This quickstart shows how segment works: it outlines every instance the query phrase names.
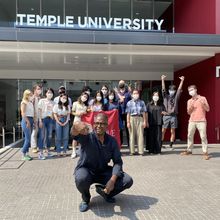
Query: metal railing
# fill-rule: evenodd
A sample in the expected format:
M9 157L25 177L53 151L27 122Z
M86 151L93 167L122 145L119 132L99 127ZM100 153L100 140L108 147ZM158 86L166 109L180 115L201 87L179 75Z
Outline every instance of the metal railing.
M2 147L5 147L5 136L8 134L12 134L13 136L13 144L15 142L16 138L16 133L14 125L12 128L12 131L8 131L6 132L4 127L2 127L2 133L0 135L2 138Z

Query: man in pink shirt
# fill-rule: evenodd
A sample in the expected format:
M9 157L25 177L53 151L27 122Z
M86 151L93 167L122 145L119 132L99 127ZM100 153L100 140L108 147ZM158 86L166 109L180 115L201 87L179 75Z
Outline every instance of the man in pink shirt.
M208 150L208 146L206 130L207 125L206 116L206 112L210 111L209 105L205 97L197 94L197 87L194 85L190 85L188 88L189 95L193 97L187 101L187 112L190 116L188 127L188 135L187 146L188 144L187 150L181 153L181 155L187 155L192 154L192 150L194 142L194 136L196 129L198 129L200 136L202 144L202 148L204 157L205 160L209 160Z

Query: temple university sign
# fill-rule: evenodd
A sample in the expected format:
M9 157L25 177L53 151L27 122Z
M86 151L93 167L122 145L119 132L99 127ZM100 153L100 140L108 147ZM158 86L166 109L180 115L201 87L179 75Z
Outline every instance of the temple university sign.
M160 31L164 20L150 19L140 19L136 18L132 20L128 18L114 18L96 17L90 18L92 17L80 17L68 16L64 17L64 20L61 19L61 16L49 15L43 15L43 16L31 14L17 14L16 25L18 27L39 27L49 28L54 27L61 28L65 28L96 29L102 29L125 30L156 30Z

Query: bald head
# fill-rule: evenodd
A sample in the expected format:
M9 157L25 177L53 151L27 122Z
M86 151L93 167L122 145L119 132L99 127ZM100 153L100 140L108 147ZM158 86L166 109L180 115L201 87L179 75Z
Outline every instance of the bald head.
M98 113L94 118L95 123L97 120L97 119L101 119L103 122L108 123L108 118L106 114L102 113Z

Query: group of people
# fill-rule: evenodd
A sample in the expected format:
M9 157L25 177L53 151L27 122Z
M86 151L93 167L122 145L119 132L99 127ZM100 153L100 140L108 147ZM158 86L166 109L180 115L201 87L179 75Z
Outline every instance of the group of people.
M82 116L92 111L95 112L117 110L119 114L118 123L120 134L121 146L123 143L123 131L126 130L127 143L130 150L130 155L136 154L135 149L136 141L138 147L136 152L140 155L144 155L144 131L146 127L147 135L146 147L150 154L160 154L166 131L169 127L171 132L170 143L170 149L173 149L173 144L175 140L175 131L178 125L177 117L178 113L178 104L182 91L184 80L184 76L180 77L180 83L177 89L175 85L170 85L167 92L165 85L166 75L161 75L162 91L157 90L152 93L150 102L146 103L140 99L140 91L136 89L132 89L128 87L124 80L120 80L117 88L109 89L107 85L101 86L99 90L92 96L92 89L88 86L83 87L80 95L74 103L67 94L64 86L59 87L58 91L59 95L54 98L54 91L51 87L45 90L45 96L42 98L42 86L38 84L33 87L33 92L30 90L25 90L21 104L21 110L22 120L21 125L25 135L25 139L22 151L24 160L31 160L28 150L30 145L35 153L39 151L39 159L43 160L52 156L50 149L51 147L53 130L55 130L55 144L57 156L65 156L69 145L69 133L71 121L71 116L73 116L73 123L80 122ZM208 160L207 140L206 133L206 123L205 114L209 109L208 103L205 97L199 96L195 85L188 86L189 94L193 97L189 100L187 109L190 115L190 119L188 131L188 149L182 155L190 155L193 144L193 138L196 128L198 128L202 140L203 152ZM76 147L81 144L73 139L72 142L72 158L77 158Z
M73 103L66 93L65 87L61 86L58 91L60 95L54 98L54 90L51 88L46 89L44 98L41 98L42 90L41 85L35 85L32 90L25 90L21 104L21 114L22 118L21 125L25 136L25 140L22 148L23 160L30 160L32 159L28 153L30 144L39 150L39 159L43 160L47 157L53 156L50 151L53 129L55 128L56 137L55 144L57 156L66 155L69 141L69 132L73 138L72 143L72 158L76 158L76 146L80 144L80 156L74 173L76 186L82 197L82 200L79 206L79 211L84 212L88 210L91 198L90 189L91 184L95 184L96 192L101 195L106 202L114 203L116 195L132 186L134 180L128 174L123 171L120 148L116 139L107 133L108 123L108 118L104 111L117 110L119 114L118 123L120 129L121 145L123 142L123 130L126 130L127 138L127 142L130 149L130 155L135 155L135 140L137 140L138 154L144 155L144 129L147 128L148 132L148 138L147 145L150 154L160 154L165 133L168 128L171 128L170 147L172 150L175 139L175 130L177 127L178 103L181 94L184 81L184 76L180 77L180 83L178 88L174 85L170 85L167 93L165 86L165 81L166 75L161 75L162 87L162 91L153 91L150 102L146 104L140 97L140 91L128 88L123 80L119 81L118 87L110 90L107 85L103 85L100 90L96 92L94 97L91 96L92 89L87 86L83 88L78 100ZM186 150L180 155L188 155L192 153L194 135L197 128L199 131L202 143L202 148L205 160L209 160L207 139L206 132L206 114L209 110L209 106L205 97L198 95L196 86L191 84L188 88L189 95L193 97L187 101L187 111L190 116L188 127L188 145ZM91 111L99 112L94 119L93 130L90 125L82 121L81 117ZM69 130L71 114L74 116L73 123L70 131ZM113 162L113 166L108 166L111 159Z

